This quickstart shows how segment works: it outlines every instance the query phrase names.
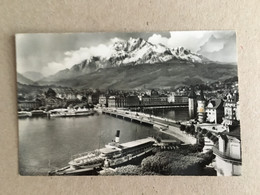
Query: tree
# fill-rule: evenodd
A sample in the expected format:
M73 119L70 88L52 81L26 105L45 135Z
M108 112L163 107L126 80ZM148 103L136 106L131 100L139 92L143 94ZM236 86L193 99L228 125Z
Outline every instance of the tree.
M195 126L192 124L190 127L190 134L193 135L195 134Z
M198 133L197 137L198 147L198 151L202 151L204 146L205 146L204 137L202 133Z
M200 132L202 131L201 127L197 127L197 132L201 133Z
M187 125L185 129L186 134L187 133L190 133L190 128L191 130L190 126Z
M180 126L180 130L183 131L185 130L185 125L181 124Z
M208 131L206 129L202 129L202 134L204 134L205 135Z
M209 138L213 135L212 134L211 132L207 132L206 137L207 135L207 138L211 139Z

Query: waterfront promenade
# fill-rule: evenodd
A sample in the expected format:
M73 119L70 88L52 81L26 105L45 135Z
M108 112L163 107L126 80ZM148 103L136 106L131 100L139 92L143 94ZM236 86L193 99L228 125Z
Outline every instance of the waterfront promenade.
M167 134L173 136L186 144L195 144L197 139L188 134L180 130L179 126L178 121L172 120L173 119L164 118L139 112L132 111L120 109L112 108L104 108L103 110L102 108L102 113L111 115L112 116L123 119L141 123L146 124L153 126L161 132L165 134Z

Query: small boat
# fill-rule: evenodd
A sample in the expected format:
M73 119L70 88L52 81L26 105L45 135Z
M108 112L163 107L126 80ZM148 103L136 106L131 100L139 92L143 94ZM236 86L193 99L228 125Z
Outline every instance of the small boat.
M30 112L25 111L21 111L19 112L18 113L18 118L25 118L33 116L32 115L32 113Z
M42 110L33 110L32 112L31 110L32 117L43 117L47 116L47 113Z

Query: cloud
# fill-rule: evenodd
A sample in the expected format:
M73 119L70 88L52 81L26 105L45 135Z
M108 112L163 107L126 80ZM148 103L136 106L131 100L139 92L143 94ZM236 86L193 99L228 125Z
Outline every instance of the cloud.
M150 37L148 38L148 42L149 41L156 44L160 43L163 44L168 47L171 48L183 47L192 51L195 52L200 49L201 44L204 44L210 36L211 35L209 31L177 31L175 32L170 32L170 37L162 37L164 36L158 34L154 34Z
M158 34L154 34L147 39L152 43L156 44L161 43L168 47L171 48L183 47L192 51L200 54L211 60L222 62L236 62L236 46L235 31L187 31L183 32L179 31L180 32L170 32L170 37L168 38L162 36Z
M52 73L52 74L57 72L66 68L71 68L73 65L81 63L84 60L89 59L93 56L99 56L103 58L107 58L111 56L112 50L112 44L118 41L123 41L123 39L120 39L116 37L111 39L105 44L100 44L96 46L88 47L81 47L80 49L76 50L68 51L64 52L64 59L60 62L53 61L53 62L48 63L48 66L44 67L43 71L45 75Z
M127 40L131 37L136 38L142 38L152 43L156 44L161 43L170 48L183 47L192 51L193 52L198 52L211 59L216 59L217 61L224 60L232 60L222 56L223 52L229 52L234 56L235 49L234 48L235 42L231 43L229 41L229 37L235 33L231 31L178 31L176 32L153 32L155 33L148 32L140 33L136 32L132 33L82 33L48 34L20 34L16 35L17 70L22 73L28 71L42 72L46 76L55 73L60 70L71 67L92 56L99 56L106 57L110 55L111 51L111 45L116 41ZM213 34L216 40L210 40ZM229 53L224 54L228 57ZM221 54L220 50L224 50ZM218 53L212 53L214 52L220 52Z
M235 32L230 32L232 33L226 33L221 35L219 34L212 35L208 40L208 41L203 44L198 52L199 53L204 56L211 60L215 61L224 62L235 62L237 61L236 48L236 36Z
M152 36L148 38L148 42L152 43L153 44L159 44L160 43L166 46L168 45L168 41L169 39L160 35L161 34L153 34Z
M54 62L50 62L49 64L48 62L48 65L43 67L41 70L41 73L44 75L50 75L55 73L66 68L63 64Z

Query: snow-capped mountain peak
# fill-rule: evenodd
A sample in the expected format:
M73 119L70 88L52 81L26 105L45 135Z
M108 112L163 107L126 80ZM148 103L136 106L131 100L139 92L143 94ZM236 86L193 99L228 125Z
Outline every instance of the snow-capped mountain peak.
M186 61L194 63L195 62L203 63L208 61L207 59L200 55L192 52L182 47L174 48L169 48L162 44L153 44L141 38L130 38L129 40L115 39L112 42L110 46L111 52L108 56L104 57L98 56L93 56L90 58L85 60L80 63L73 66L71 70L75 72L92 72L101 68L117 67L121 66L134 65L147 64L151 64L167 62L171 60L179 60Z

